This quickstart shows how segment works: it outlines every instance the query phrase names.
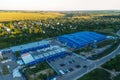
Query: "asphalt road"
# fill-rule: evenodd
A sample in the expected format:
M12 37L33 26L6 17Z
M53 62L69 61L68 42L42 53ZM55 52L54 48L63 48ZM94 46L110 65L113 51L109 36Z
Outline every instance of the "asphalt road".
M57 80L76 80L89 72L95 69L106 62L113 58L117 55L120 54L120 44L119 47L110 54L102 58L92 62L89 66L85 68L81 68L81 69L77 71L72 74L68 74L61 77L58 77ZM120 37L120 29L117 33Z

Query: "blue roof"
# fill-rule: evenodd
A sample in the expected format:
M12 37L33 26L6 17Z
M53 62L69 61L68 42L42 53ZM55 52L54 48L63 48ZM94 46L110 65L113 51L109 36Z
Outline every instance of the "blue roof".
M11 47L10 48L13 52L18 51L20 51L28 49L32 49L38 47L42 47L40 46L49 44L49 41L45 40L40 41L27 44L17 46Z
M70 47L77 49L84 47L92 43L94 43L94 41L100 42L101 41L105 40L106 39L106 35L100 34L95 32L83 31L84 32L79 32L71 34L63 35L58 37L58 40L63 43L65 43Z

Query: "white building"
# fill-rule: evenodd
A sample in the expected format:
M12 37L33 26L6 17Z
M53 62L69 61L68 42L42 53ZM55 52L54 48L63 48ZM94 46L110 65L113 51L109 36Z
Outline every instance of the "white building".
M22 76L20 72L19 73L19 68L16 68L14 69L12 75L13 73L13 78L20 77Z
M30 53L25 53L27 54L23 54L21 57L24 63L27 64L31 62L35 61L35 60Z
M0 59L3 59L2 52L0 50Z

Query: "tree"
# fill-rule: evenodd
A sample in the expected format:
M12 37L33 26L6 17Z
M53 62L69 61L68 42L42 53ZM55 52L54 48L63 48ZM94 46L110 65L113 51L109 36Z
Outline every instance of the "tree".
M19 58L21 56L19 51L16 51L15 54L16 57Z

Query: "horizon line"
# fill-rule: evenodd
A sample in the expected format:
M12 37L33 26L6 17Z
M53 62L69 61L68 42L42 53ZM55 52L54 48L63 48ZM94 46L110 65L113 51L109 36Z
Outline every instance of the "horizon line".
M70 11L120 11L119 9L103 9L99 10L101 9L91 10L86 10L88 9L84 10L29 10L25 9L27 10L17 9L15 9L11 10L13 9L7 10L1 10L0 8L0 11L29 11L33 12L31 11L35 12L33 11L42 12L55 12L53 11L57 12L61 11L60 12L64 11L62 12L67 11L69 12Z

